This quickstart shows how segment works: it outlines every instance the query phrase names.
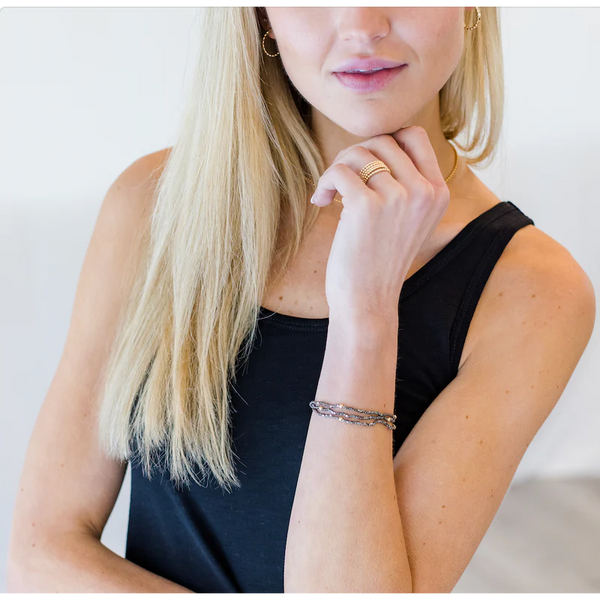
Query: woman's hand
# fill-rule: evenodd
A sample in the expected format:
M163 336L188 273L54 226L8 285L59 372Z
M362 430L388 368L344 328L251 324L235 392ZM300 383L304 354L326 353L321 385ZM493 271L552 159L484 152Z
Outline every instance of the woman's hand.
M421 126L411 126L399 130L391 135L379 135L342 150L318 181L313 199L314 204L322 207L332 202L337 192L342 196L344 205L329 255L326 274L326 295L331 315L370 316L387 317L397 315L401 288L412 263L422 245L430 236L443 216L449 203L450 195L426 131ZM378 159L383 161L392 172L377 172L365 184L358 174L363 165Z

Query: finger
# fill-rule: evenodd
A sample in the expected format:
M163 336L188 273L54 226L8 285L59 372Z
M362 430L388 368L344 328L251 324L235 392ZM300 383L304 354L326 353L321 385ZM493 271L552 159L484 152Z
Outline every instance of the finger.
M416 197L422 194L424 190L431 189L430 183L419 171L408 154L404 152L395 138L387 134L382 134L360 143L366 148L380 159L390 168L392 177L401 187L404 193L411 197ZM383 178L377 178L377 182L383 182ZM390 188L389 193L393 192Z
M316 189L311 201L316 205L320 207L326 206L332 202L337 192L344 198L344 203L346 206L353 202L360 202L366 198L372 199L377 197L376 193L365 185L363 181L355 171L345 163L339 162L330 166L323 174L318 181Z
M363 145L356 145L352 147L340 157L336 158L336 162L347 164L355 172L360 175L361 169L366 165L377 160L382 160L387 165L386 161L375 153L380 149L376 148L372 152ZM371 176L365 185L372 189L383 199L397 195L400 185L391 172L382 171ZM407 162L411 160L406 157ZM396 141L391 142L397 145Z
M400 144L403 151L411 160L420 174L436 187L445 187L446 183L443 175L440 169L437 157L434 151L427 133L423 127L419 126L411 126L400 129L390 135Z

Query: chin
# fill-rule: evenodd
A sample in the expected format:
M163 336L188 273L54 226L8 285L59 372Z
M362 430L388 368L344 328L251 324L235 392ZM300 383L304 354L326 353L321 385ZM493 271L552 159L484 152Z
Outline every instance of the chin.
M352 135L363 138L371 138L375 136L389 134L396 131L404 126L405 121L396 119L392 120L388 118L373 119L351 119L340 121L336 121L339 126Z

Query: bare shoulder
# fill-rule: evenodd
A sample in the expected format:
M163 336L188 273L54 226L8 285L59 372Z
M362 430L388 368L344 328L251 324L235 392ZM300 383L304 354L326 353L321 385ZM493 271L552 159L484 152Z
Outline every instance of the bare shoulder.
M99 244L105 253L108 242L115 253L128 253L135 249L134 255L140 247L137 241L131 244L130 240L133 235L137 240L147 232L150 217L154 206L155 192L161 175L171 150L168 148L147 154L135 160L123 169L109 186L101 205L96 224L95 238L104 240Z
M596 301L594 288L588 275L566 248L556 240L534 225L528 225L517 231L510 240L493 270L483 292L472 320L472 327L476 333L471 349L483 340L492 340L505 335L507 331L517 332L520 325L527 327L533 320L539 328L554 326L557 332L564 333L568 330L572 336L580 336L584 348L594 327Z
M595 299L594 289L589 277L566 247L537 227L529 225L516 232L508 244L499 261L498 266L490 287L497 289L501 286L510 285L521 293L531 290L531 286L540 286L548 292L559 293L589 302Z
M155 189L163 170L170 155L171 149L170 147L144 155L133 162L124 169L114 181L109 190L109 196L118 195L122 197L141 200L146 199L150 196Z
M143 172L145 168L146 173L158 174L164 166L172 151L172 147L167 147L162 149L152 152L142 156L133 163L132 166L138 166Z
M492 273L486 286L487 297L482 297L484 306L489 298L490 294L504 296L503 288L522 289L522 293L527 290L532 278L540 284L545 281L550 287L560 285L561 279L577 279L588 295L593 293L593 288L586 274L568 250L556 240L534 225L530 224L516 231L505 248ZM501 201L479 178L473 171L467 168L457 190L457 195L463 200L456 203L461 208L457 211L466 223Z

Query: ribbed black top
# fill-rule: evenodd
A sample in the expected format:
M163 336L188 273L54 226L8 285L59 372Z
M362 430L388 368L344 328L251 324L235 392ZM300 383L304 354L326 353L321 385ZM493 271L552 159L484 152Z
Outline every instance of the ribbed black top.
M166 475L154 474L149 481L138 464L131 463L132 483L126 559L197 592L283 592L283 562L288 525L311 414L309 402L314 399L324 356L329 320L284 315L261 307L258 337L248 362L239 370L232 391L232 425L236 463L242 487L230 493L221 490L212 477L205 486L192 485L176 490ZM397 382L394 412L397 416L393 439L394 455L427 408L456 375L467 331L483 288L501 254L515 232L534 222L509 201L499 202L467 224L442 250L404 282L400 295Z

